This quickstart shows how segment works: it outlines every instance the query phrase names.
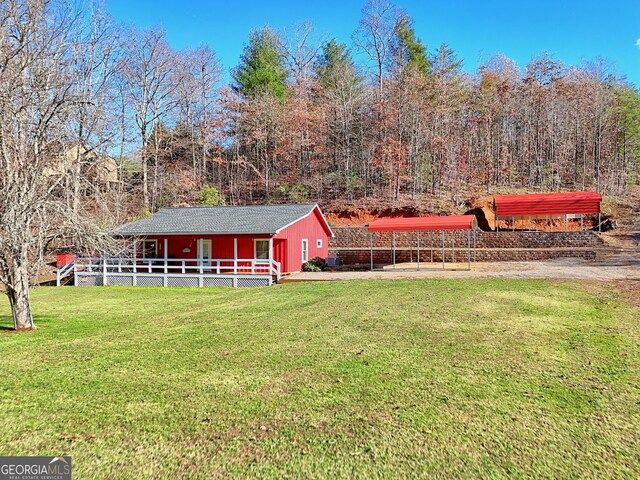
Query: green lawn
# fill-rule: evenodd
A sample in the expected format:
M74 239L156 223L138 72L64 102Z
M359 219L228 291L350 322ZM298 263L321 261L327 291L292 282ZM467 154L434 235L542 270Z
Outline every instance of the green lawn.
M72 455L77 478L196 478L225 476L283 478L406 478L415 476L441 478L640 478L640 308L627 305L604 287L597 289L576 284L525 280L436 280L299 283L260 289L42 288L32 291L38 332L13 334L6 300L0 302L0 455Z

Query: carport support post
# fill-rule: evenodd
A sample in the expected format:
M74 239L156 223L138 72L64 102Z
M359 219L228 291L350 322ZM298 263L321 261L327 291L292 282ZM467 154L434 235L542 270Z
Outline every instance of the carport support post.
M456 264L455 263L455 234L452 233L452 263Z
M471 258L470 252L471 250L471 232L469 229L468 231L468 270L470 270Z
M445 235L443 230L441 231L442 241L442 265L444 271L445 265Z
M474 262L478 261L477 260L477 238L476 231L474 228L473 232L474 242Z
M373 249L373 235L375 235L371 232L369 236L370 236L370 270L373 271L374 269Z
M430 262L432 265L434 260L433 257L433 235L434 235L433 231L430 231L429 233L430 247ZM433 267L433 265L430 266Z
M396 265L396 254L395 250L396 248L396 244L395 231L393 231L392 234L392 253L393 269L395 269Z
M417 235L417 269L419 272L420 268L420 233L418 230Z
M601 232L601 214L602 213L598 212L598 231Z

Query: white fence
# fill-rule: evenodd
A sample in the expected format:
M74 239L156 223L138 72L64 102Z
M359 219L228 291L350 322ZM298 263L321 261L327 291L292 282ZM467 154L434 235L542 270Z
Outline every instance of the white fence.
M59 286L65 277L73 273L75 286L102 285L139 286L213 287L218 286L241 287L251 287L272 285L274 279L279 282L281 275L281 267L279 262L271 259L187 259L155 258L78 258L60 268L57 273L57 285Z

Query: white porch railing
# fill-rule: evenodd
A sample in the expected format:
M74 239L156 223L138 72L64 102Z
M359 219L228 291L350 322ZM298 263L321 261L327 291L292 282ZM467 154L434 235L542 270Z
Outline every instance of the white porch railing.
M203 259L195 258L189 259L167 258L91 258L76 258L76 259L58 270L57 275L57 284L60 285L61 279L73 271L74 277L78 286L78 275L84 275L99 276L101 285L118 284L126 278L131 278L132 285L145 284L136 281L140 277L162 277L164 286L171 286L174 282L186 286L192 286L187 280L194 279L193 286L202 286L215 285L210 279L214 277L221 279L233 279L232 286L238 286L237 277L247 280L241 283L251 285L250 278L269 278L269 285L273 276L278 282L281 277L281 264L273 259ZM111 276L115 282L108 282Z

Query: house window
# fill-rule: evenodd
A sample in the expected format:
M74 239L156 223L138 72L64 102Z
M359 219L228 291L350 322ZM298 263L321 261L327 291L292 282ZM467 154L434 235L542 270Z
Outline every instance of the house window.
M302 263L304 263L308 262L308 240L306 239L302 239Z
M158 247L157 240L143 240L143 258L158 258Z
M318 239L317 242L317 248L320 248L318 249L322 248L323 243L321 239Z
M254 239L254 259L270 259L270 241L267 239Z

